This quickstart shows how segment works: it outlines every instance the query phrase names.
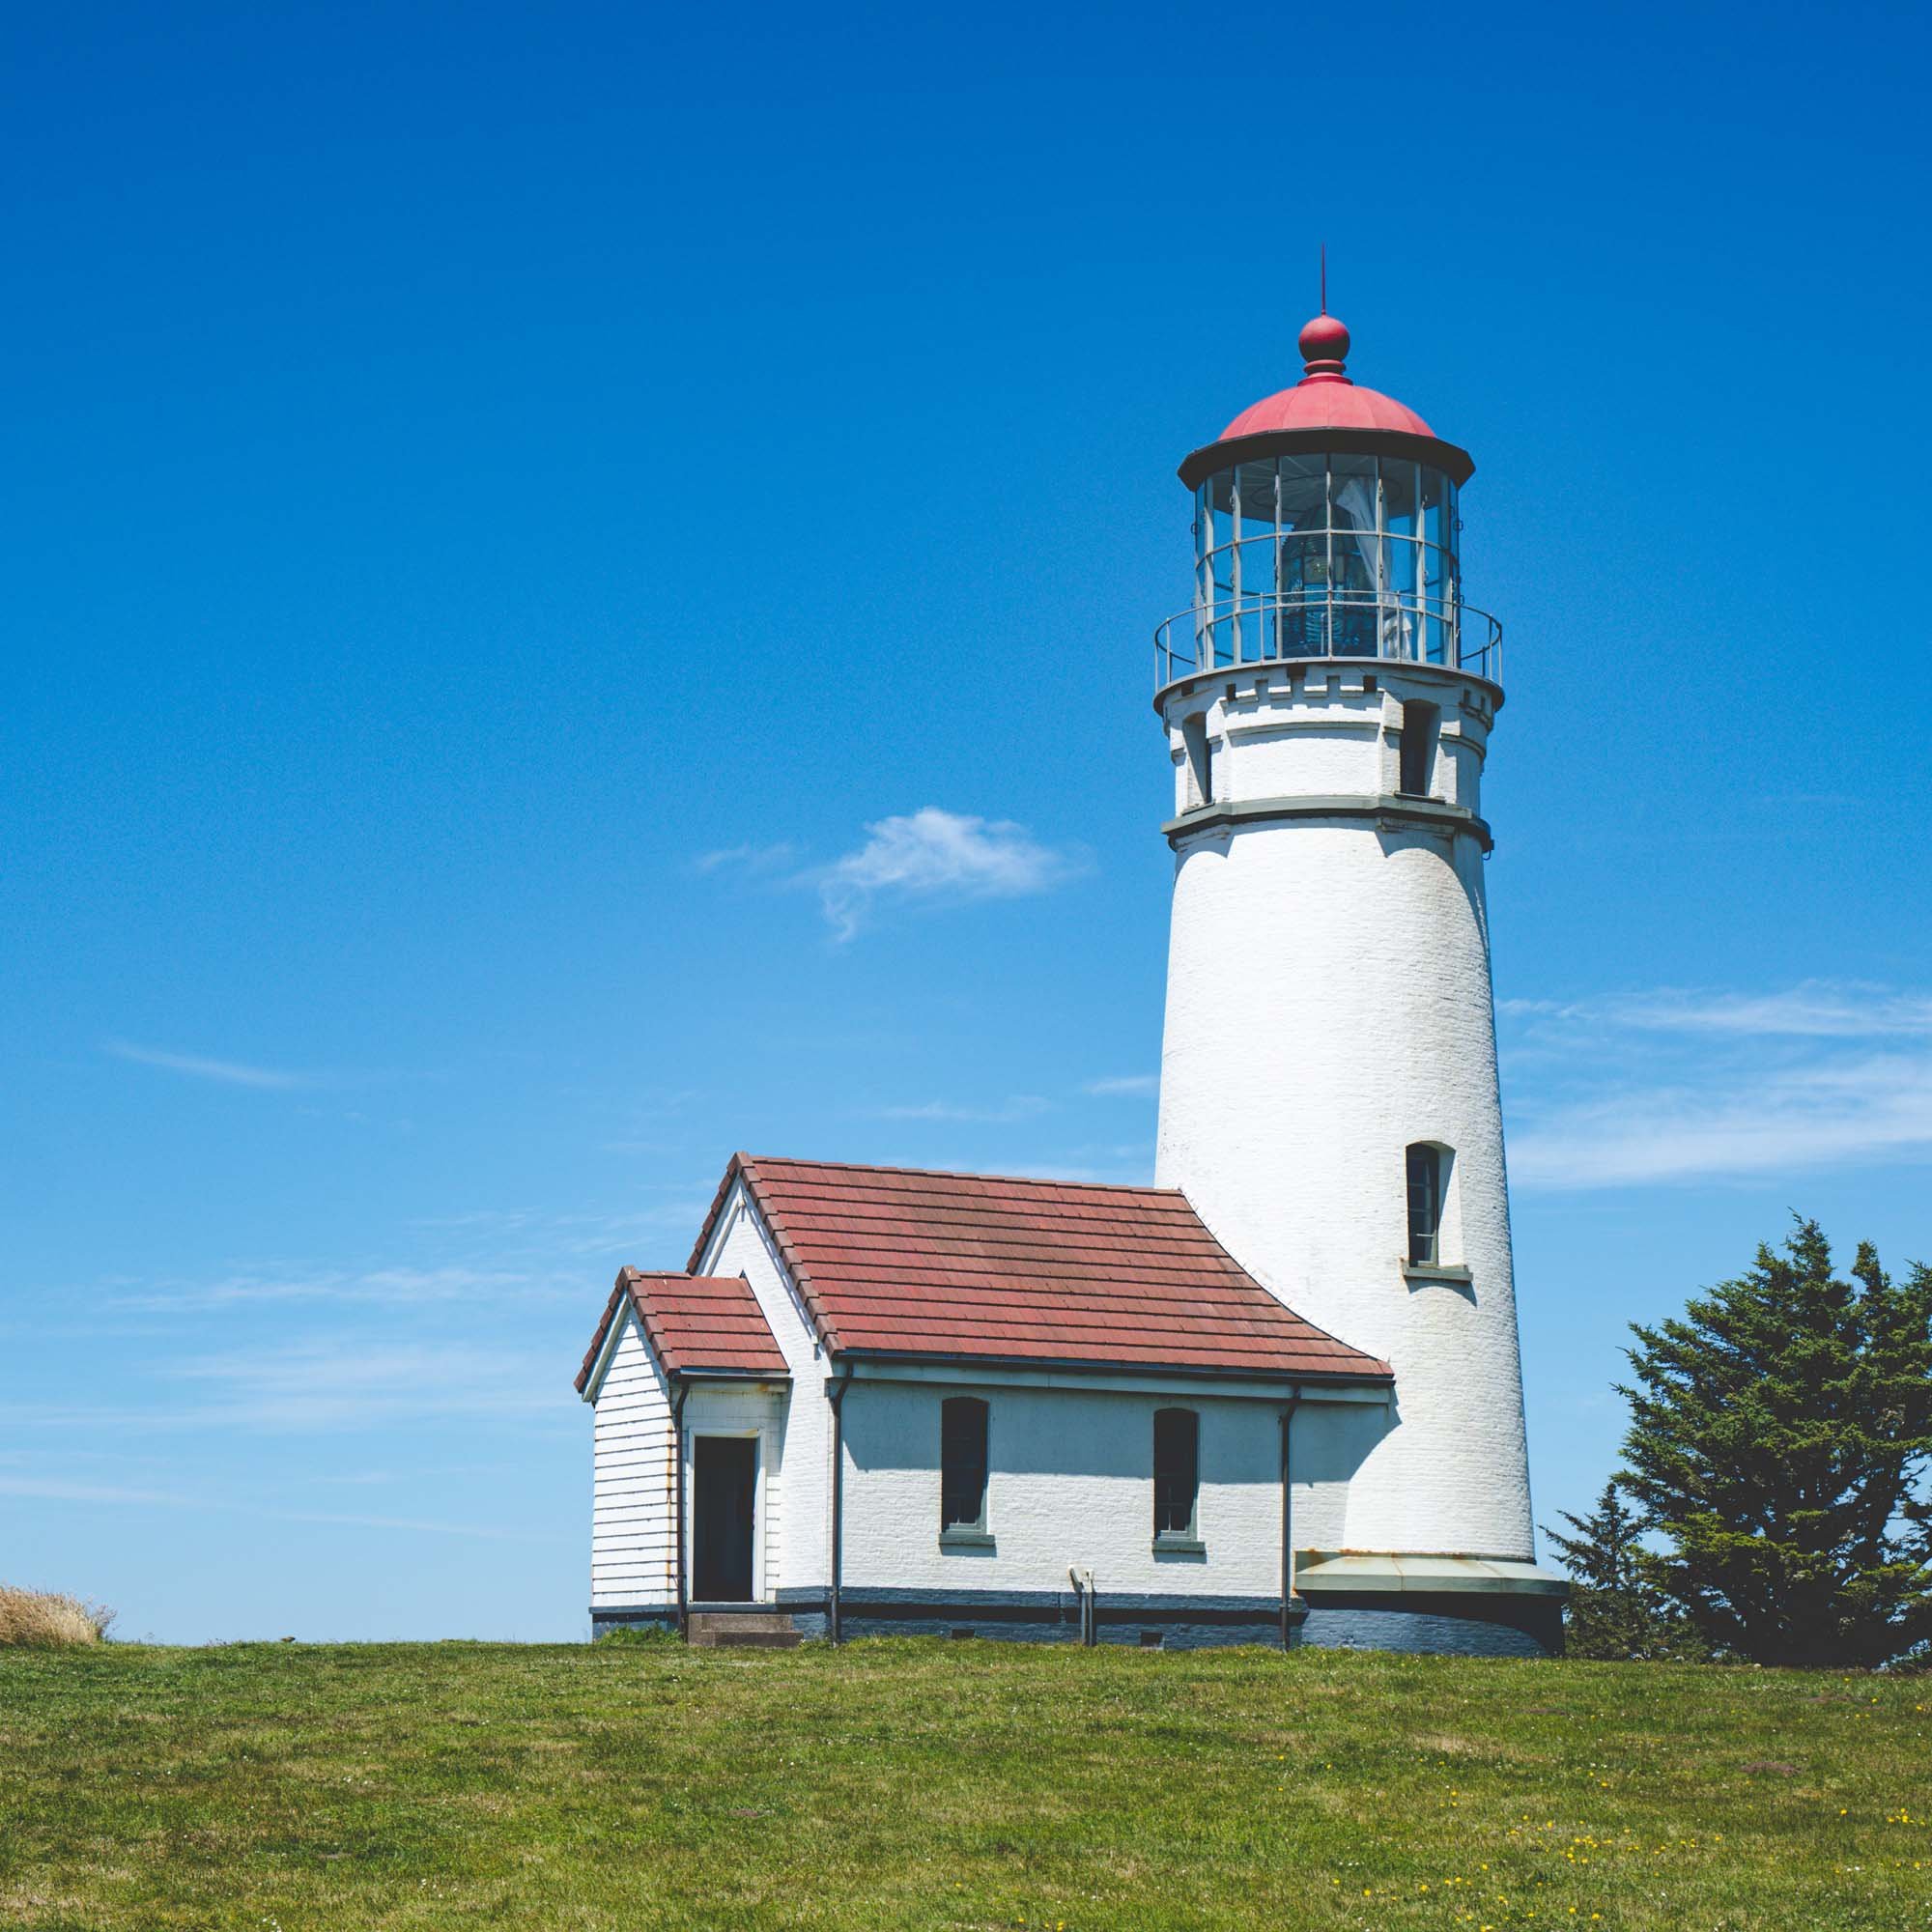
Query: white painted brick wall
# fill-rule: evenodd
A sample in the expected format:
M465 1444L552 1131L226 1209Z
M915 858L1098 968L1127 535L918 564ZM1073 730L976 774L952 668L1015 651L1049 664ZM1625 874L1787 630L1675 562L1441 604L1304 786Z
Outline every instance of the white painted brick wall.
M846 1395L844 1584L933 1590L1065 1590L1068 1565L1093 1569L1100 1592L1269 1596L1280 1591L1280 1409L1272 1403L1183 1394L1168 1396L1016 1388L962 1382L956 1386L863 1381ZM941 1402L958 1393L975 1393L989 1404L986 1528L995 1540L991 1550L947 1547L940 1542ZM1186 1406L1200 1414L1200 1485L1197 1524L1206 1556L1156 1555L1152 1548L1152 1418L1157 1407ZM1322 1547L1342 1529L1341 1434L1365 1426L1332 1407L1310 1405L1295 1417L1297 1474L1294 1534L1299 1547Z
M785 1528L775 1562L765 1575L768 1589L824 1589L829 1574L829 1525L830 1413L824 1391L829 1369L783 1264L741 1181L735 1184L697 1269L698 1273L745 1276L787 1362L792 1380L782 1426L785 1494L780 1508Z

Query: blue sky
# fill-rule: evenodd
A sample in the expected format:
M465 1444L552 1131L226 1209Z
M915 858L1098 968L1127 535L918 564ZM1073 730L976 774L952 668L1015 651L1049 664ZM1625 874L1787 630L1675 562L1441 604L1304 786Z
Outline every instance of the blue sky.
M1378 8L1373 16L1113 10L243 9L16 12L4 28L9 253L8 691L4 1226L0 1323L0 1577L107 1599L131 1636L573 1635L585 1629L589 1442L569 1380L617 1264L677 1265L731 1150L1144 1179L1151 1168L1169 872L1149 632L1187 596L1188 505L1172 469L1245 404L1291 380L1321 241L1358 377L1407 401L1478 460L1463 507L1468 595L1507 624L1509 696L1485 789L1498 841L1490 875L1538 1516L1585 1504L1614 1462L1623 1329L1738 1266L1799 1208L1897 1262L1932 1253L1932 896L1923 851L1926 472L1923 10L1649 9Z

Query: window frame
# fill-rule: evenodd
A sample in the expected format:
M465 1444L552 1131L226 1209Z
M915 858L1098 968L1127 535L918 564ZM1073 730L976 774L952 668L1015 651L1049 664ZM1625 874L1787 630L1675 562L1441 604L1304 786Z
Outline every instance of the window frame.
M1437 1142L1410 1142L1405 1150L1406 1209L1406 1265L1412 1270L1434 1269L1445 1265L1442 1251L1447 1215L1447 1164L1450 1151ZM1418 1220L1418 1192L1428 1195L1423 1205L1432 1210L1425 1233Z

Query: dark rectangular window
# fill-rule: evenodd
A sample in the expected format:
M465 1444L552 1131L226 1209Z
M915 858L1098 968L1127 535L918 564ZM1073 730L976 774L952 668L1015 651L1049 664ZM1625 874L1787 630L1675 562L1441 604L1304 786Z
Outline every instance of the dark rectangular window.
M1404 794L1426 796L1430 793L1440 715L1439 706L1420 701L1408 701L1404 703L1401 732L1399 789Z
M978 1529L984 1528L987 1471L988 1405L976 1398L961 1397L946 1399L942 1406L941 1473L942 1530L957 1528Z
M1212 744L1207 734L1207 722L1205 716L1197 714L1184 719L1182 725L1183 742L1196 805L1203 806L1212 803L1214 795Z
M1411 1265L1435 1265L1440 1261L1439 1251L1443 1189L1443 1150L1431 1144L1411 1144L1406 1151L1408 1235L1408 1260Z
M1154 1413L1154 1535L1187 1537L1193 1536L1198 1488L1198 1414L1185 1408L1163 1408Z

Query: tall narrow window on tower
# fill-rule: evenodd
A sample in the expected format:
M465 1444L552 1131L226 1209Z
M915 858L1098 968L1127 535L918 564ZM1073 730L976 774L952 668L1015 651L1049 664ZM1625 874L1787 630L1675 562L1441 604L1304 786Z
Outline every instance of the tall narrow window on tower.
M1445 1173L1449 1151L1435 1144L1419 1143L1406 1148L1406 1169L1409 1265L1437 1265L1442 1260L1440 1252Z
M942 1406L941 1476L942 1530L982 1530L985 1526L985 1497L987 1479L988 1405L978 1398L960 1397L946 1399Z
M1430 794L1440 716L1439 706L1427 702L1410 699L1403 704L1400 745L1399 791L1404 794L1425 797Z
M1154 1414L1154 1534L1157 1541L1191 1540L1195 1535L1195 1520L1198 1492L1199 1417L1194 1410L1183 1408L1161 1408Z
M1208 735L1206 714L1197 713L1183 720L1182 733L1194 804L1204 806L1213 802L1213 746Z

